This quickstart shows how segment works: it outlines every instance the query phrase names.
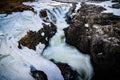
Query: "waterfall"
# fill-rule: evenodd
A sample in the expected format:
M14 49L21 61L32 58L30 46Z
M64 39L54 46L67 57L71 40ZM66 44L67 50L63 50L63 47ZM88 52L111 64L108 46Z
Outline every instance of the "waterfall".
M68 11L68 9L64 10L62 9L56 8L54 9L59 9L59 10L55 10L52 12L51 13L55 14L56 20L57 18L57 23L55 24L57 27L57 34L56 32L55 36L52 37L49 43L49 46L44 50L43 55L45 58L49 59L53 59L58 62L67 63L71 68L79 73L79 77L78 75L79 79L77 80L90 80L92 76L93 71L92 66L90 62L90 58L89 55L83 54L79 52L76 48L65 43L65 37L63 29L66 27L68 27L68 25L65 20L65 15L67 11ZM58 12L55 12L57 11L58 11ZM64 12L65 10L66 12ZM58 13L59 12L59 16Z
M64 80L60 70L55 64L39 55L41 53L45 46L45 45L40 43L35 47L38 47L38 50L35 51L28 48L24 46L21 47L23 47L22 49L18 49L18 41L23 37L24 37L29 30L36 31L37 31L43 27L42 24L43 22L39 15L38 15L40 10L43 9L45 9L44 6L50 7L48 9L49 11L50 9L51 13L54 7L49 4L36 2L31 3L29 2L25 4L27 4L32 5L30 6L34 5L34 8L37 12L37 14L35 14L32 12L31 11L15 12L7 16L3 15L0 14L0 80L34 80L34 79L30 74L30 65L32 65L38 70L44 71L47 76L48 80ZM63 9L61 10L64 10L64 6ZM50 13L49 16L51 15ZM59 9L61 9L60 7ZM58 15L60 15L59 13ZM43 5L40 5L41 4Z
M48 80L64 80L60 70L55 64L48 60L50 59L54 59L54 60L59 62L66 63L74 70L79 73L79 79L77 80L90 80L92 76L92 71L93 73L92 67L90 63L90 59L89 55L86 55L81 53L75 48L65 43L65 37L63 29L66 27L68 27L68 25L65 20L65 15L68 11L71 6L71 4L56 2L55 1L51 2L51 0L36 0L36 2L28 2L23 4L31 6L36 10L37 14L35 14L32 12L31 11L15 12L7 16L0 14L0 80L34 80L34 79L30 74L30 67L31 65L35 67L38 70L44 71L48 78ZM50 22L53 22L55 20L57 21L53 23L57 26L57 33L51 39L49 43L49 45L44 51L42 57L40 54L45 47L45 45L40 43L35 47L38 47L36 51L30 49L24 46L22 46L22 49L19 49L18 46L18 41L23 37L24 37L29 30L36 31L40 30L43 26L42 27L42 23L47 23L40 18L39 13L41 9L47 9L47 12L48 16Z

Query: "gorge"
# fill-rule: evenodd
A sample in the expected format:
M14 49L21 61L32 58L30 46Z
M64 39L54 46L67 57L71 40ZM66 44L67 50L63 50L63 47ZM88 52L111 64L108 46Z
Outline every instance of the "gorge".
M20 1L13 0L9 1L9 0L4 1L2 0L0 4L0 80L103 80L120 79L119 75L120 73L120 34L119 36L120 30L120 17L119 0L110 0L112 1L101 0L97 1L97 0L83 1L81 0L77 1L73 0L64 1L60 0L31 0L18 0ZM7 5L9 6L4 6Z

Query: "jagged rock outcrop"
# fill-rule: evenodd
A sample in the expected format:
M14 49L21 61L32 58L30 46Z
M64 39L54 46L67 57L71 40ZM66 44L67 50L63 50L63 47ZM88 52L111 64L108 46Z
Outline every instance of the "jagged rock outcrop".
M41 43L46 45L47 46L49 42L49 40L56 32L56 26L52 23L49 24L51 25L47 25L43 23L43 28L41 28L38 32L32 31L27 32L27 35L26 35L21 39L17 42L19 43L18 47L21 48L21 45L25 46L31 49L36 50L37 43L38 45L41 41Z
M114 4L113 3L112 8L120 9L120 1L119 3Z
M48 80L47 75L43 72L44 71L38 70L33 66L31 64L30 68L31 76L36 80Z
M100 13L105 10L103 7L97 6L90 4L83 3L82 2L81 7L73 18L72 18L70 22L69 20L70 26L64 29L66 38L66 42L71 45L76 47L79 50L84 53L86 53L90 55L91 57L92 64L94 68L95 76L94 74L93 80L115 79L118 78L120 79L119 77L120 71L120 16L117 16L111 13Z
M112 0L112 2L120 2L120 0Z
M28 6L27 6L21 3L26 2L31 1L31 2L35 0L1 0L0 3L0 14L5 14L3 13L10 14L12 12L20 12L24 10L29 10L34 11L34 9L32 7Z
M57 62L53 60L51 60L52 62L56 64L61 71L62 76L63 74L64 80L78 80L78 73L76 71L72 70L72 69L68 64L64 63Z
M53 22L55 25L56 21L56 17L55 16L50 10L46 9L42 9L40 12L40 15L39 15L44 22L49 22L47 23ZM53 10L55 9L54 7Z
M86 53L90 53L90 41L91 37L90 36L91 32L87 31L90 29L84 24L88 23L90 27L91 25L92 27L93 22L94 23L96 22L91 19L95 19L93 17L97 18L95 16L95 14L101 13L100 12L106 9L100 6L90 5L88 5L84 3L82 3L81 6L82 6L78 11L78 12L73 18L73 20L72 18L70 22L70 19L66 21L69 21L70 25L68 28L64 29L65 31L66 39L67 39L66 41L67 43L72 45L78 48L81 52ZM82 42L84 41L84 43L80 43ZM101 19L99 22L102 21ZM75 35L77 36L74 36Z

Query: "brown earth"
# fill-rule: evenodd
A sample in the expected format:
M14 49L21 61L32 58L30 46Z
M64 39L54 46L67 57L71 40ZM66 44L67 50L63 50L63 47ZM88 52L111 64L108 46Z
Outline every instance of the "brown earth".
M28 6L27 6L21 3L26 2L31 1L31 2L35 0L0 0L0 14L8 13L8 14L12 12L20 12L24 10L30 10L34 11L32 7Z

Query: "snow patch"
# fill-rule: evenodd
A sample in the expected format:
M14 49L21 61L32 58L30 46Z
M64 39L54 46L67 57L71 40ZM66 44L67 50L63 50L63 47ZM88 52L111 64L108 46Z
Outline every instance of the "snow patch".
M43 32L42 31L41 36L45 36L45 33Z
M100 3L95 3L87 2L87 4L92 4L101 6L107 9L108 10L106 10L101 13L114 13L112 14L116 15L120 16L120 9L109 8L114 4L117 4L110 1L105 1Z

